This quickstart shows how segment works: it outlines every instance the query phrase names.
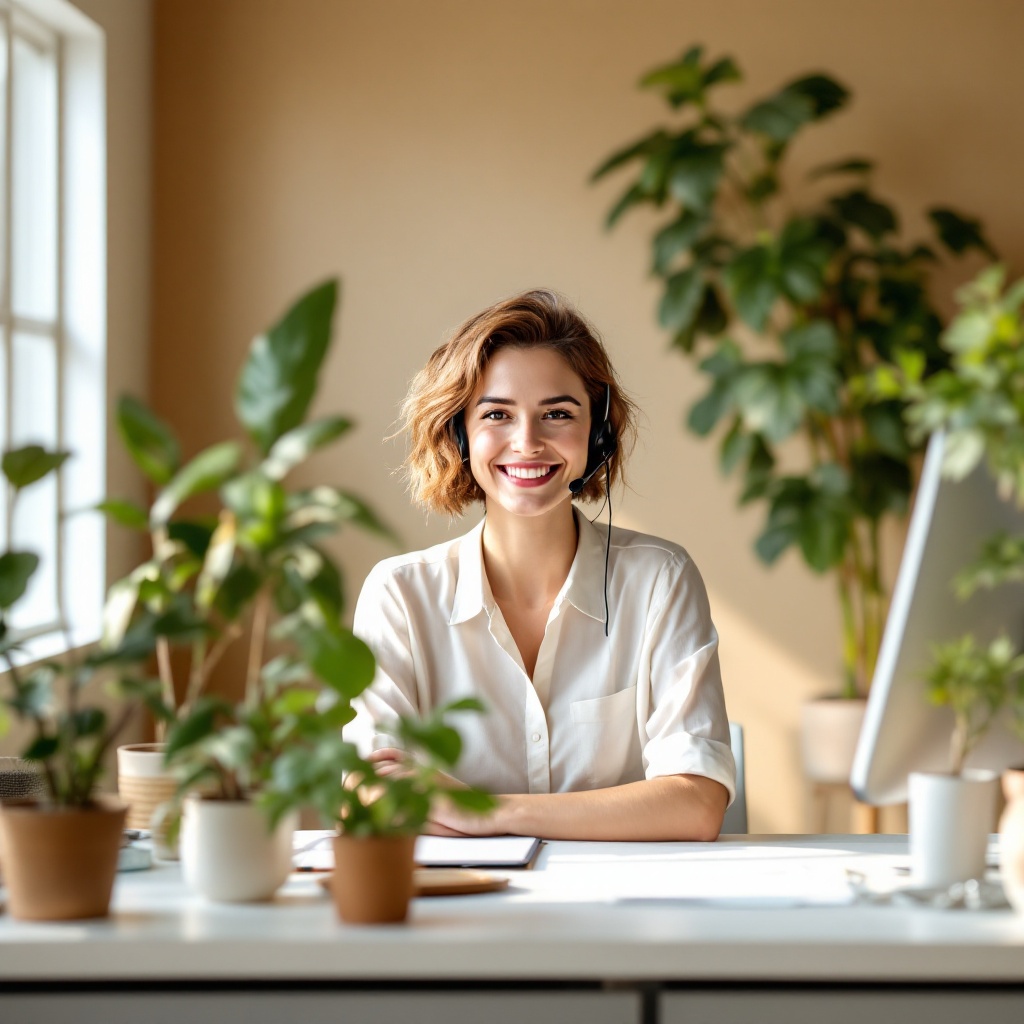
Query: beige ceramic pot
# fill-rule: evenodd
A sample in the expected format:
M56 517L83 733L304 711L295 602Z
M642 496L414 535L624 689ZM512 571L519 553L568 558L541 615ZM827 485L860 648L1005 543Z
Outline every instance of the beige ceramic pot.
M47 809L31 801L11 801L0 805L0 844L2 848L9 909L13 917L23 920L66 920L104 917L108 914L126 814L126 806L116 801L99 798L92 807Z
M1008 900L1019 913L1024 913L1024 768L1007 769L1002 776L1002 787L1006 805L999 821L1001 878Z
M330 888L338 915L345 923L362 924L398 923L405 920L414 890L414 863L415 835L369 837L364 838L341 835L333 839L335 865Z
M165 859L177 859L177 849L166 841L167 822L153 819L159 808L173 797L176 789L176 780L164 767L164 744L148 743L120 746L117 751L118 794L128 806L127 828L153 830L153 844L156 855Z

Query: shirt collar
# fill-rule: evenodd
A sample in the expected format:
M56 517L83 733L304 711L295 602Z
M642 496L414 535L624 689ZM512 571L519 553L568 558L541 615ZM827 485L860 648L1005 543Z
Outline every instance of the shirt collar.
M605 617L604 598L604 559L605 533L576 511L579 534L576 554L565 583L555 602L556 606L565 599L583 613L603 623ZM462 537L459 543L459 572L449 625L455 625L469 620L485 609L489 614L494 602L483 566L482 539L484 519L474 529Z

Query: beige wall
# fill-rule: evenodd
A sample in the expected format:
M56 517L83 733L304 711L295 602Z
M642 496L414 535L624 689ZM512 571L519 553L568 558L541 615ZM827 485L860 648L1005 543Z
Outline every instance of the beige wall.
M794 733L802 698L834 688L838 675L838 622L831 589L791 557L767 572L750 552L760 515L735 511L736 485L718 477L712 446L683 433L681 415L701 388L694 368L669 352L653 318L658 289L646 274L651 219L635 218L607 236L600 223L620 183L587 186L587 175L604 156L664 117L660 102L634 88L639 74L698 40L739 59L751 83L734 88L736 104L804 70L828 69L854 89L856 103L795 154L799 164L851 154L871 155L882 164L876 182L917 227L921 208L940 201L983 215L999 248L1020 268L1024 265L1024 203L1020 202L1024 109L1024 5L1014 0L716 0L502 0L157 0L155 11L153 332L151 391L159 409L178 423L190 451L231 430L230 387L248 340L305 287L331 273L345 284L338 342L327 372L320 405L356 415L360 429L314 471L357 488L398 526L410 548L461 530L411 509L393 469L401 460L400 445L384 443L408 379L447 330L486 303L530 285L551 285L573 298L602 331L625 382L646 411L646 429L632 466L632 489L616 505L618 522L685 543L704 572L721 635L730 713L746 725L752 829L799 832L806 825ZM343 542L351 599L369 566L391 549L354 533Z

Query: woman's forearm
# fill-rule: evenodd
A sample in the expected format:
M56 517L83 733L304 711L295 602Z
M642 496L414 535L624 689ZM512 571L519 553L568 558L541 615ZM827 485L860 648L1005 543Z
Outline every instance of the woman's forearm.
M712 779L690 775L677 775L646 780L598 790L555 794L513 794L500 797L498 809L484 819L442 816L438 824L462 833L480 835L519 834L557 840L624 841L712 841L718 836L728 799L726 788Z

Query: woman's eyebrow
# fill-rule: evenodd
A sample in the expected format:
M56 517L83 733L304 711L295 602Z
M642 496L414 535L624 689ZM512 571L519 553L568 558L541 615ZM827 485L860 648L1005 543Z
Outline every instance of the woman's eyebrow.
M580 402L573 396L567 394L540 400L539 405L555 405L565 403L571 403L578 407L582 407ZM477 400L476 405L491 404L511 406L516 404L514 400L492 396L482 396Z

